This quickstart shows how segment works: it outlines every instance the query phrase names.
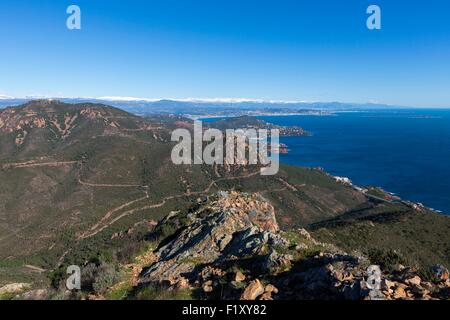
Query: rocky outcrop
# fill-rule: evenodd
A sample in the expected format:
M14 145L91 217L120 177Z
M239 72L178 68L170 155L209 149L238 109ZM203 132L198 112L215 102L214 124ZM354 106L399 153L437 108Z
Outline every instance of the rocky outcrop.
M28 291L19 296L18 299L25 300L45 300L49 298L49 293L47 289L35 289L37 290Z
M263 285L259 279L257 279L250 282L250 283L245 289L241 297L241 300L254 300L260 296L265 292L265 289Z
M31 284L27 283L10 283L12 284L8 284L2 287L0 287L0 295L7 294L18 294L30 288L31 286Z
M441 265L435 265L432 269L434 278L440 281L445 281L449 280L449 270L443 266Z
M318 242L304 229L294 230L290 232L281 232L277 224L275 211L272 205L259 195L234 192L221 192L208 199L200 201L195 208L187 213L174 213L159 223L155 231L168 225L177 226L176 231L163 240L158 249L152 252L155 262L143 270L137 279L138 286L157 285L165 286L167 290L188 289L199 289L204 298L223 299L263 300L282 299L344 299L351 300L374 299L424 299L447 299L450 286L447 269L442 266L435 266L435 280L431 282L422 280L417 270L400 266L396 272L381 272L373 283L371 262L363 256L350 255L333 246Z
M396 299L411 300L417 299L422 300L450 299L450 281L447 279L439 277L449 271L444 266L436 266L435 268L439 267L439 272L432 275L432 279L425 280L421 278L417 269L410 267L406 267L399 265L396 270L386 275L386 276L382 283L382 292L387 300L392 300Z
M276 221L274 208L266 201L258 195L252 195L222 192L218 195L216 200L203 207L198 211L188 216L190 223L178 232L176 238L164 245L156 252L159 261L142 274L141 283L167 281L175 284L180 278L186 276L192 279L199 266L206 265L220 266L229 261L254 257L261 255L268 245L272 247L277 245L284 246L288 243L277 233L278 225ZM260 266L268 268L281 263L283 256L272 254L271 259ZM166 219L161 223L167 223Z
M71 135L73 131L81 126L87 121L91 123L100 124L103 128L105 134L110 134L127 128L127 126L123 127L119 122L126 116L119 112L101 105L87 104L72 105L63 103L57 100L36 100L17 107L11 107L0 111L0 133L14 134L14 143L18 148L25 143L27 139L27 135L37 129L46 129L56 138L61 139L65 139ZM148 125L143 122L139 121L138 126L131 126L131 130L145 130Z

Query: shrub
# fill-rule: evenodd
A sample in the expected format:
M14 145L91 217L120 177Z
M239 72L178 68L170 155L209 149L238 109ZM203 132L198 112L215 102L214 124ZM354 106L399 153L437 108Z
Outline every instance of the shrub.
M381 269L388 271L394 270L397 264L407 264L407 261L396 251L391 249L387 250L379 249L370 249L368 253L368 257L372 264L379 265Z
M187 289L177 289L169 290L161 286L155 285L149 285L140 289L135 296L137 300L192 300L192 294L191 290Z
M101 265L94 283L93 284L93 289L97 294L101 294L105 293L107 289L111 287L120 280L119 275L115 268L109 265Z
M11 300L15 298L16 294L14 293L3 293L5 294L0 294L0 301L3 300Z
M65 281L66 277L66 268L62 267L60 267L50 272L47 276L50 281L51 286L55 289L57 289L61 287Z
M84 269L83 267L81 281L82 279L82 291L94 292L98 294L102 294L106 292L107 289L111 287L120 280L120 275L115 269L114 265L102 262L104 263L97 265L94 263L89 263Z
M131 263L136 256L141 252L144 245L140 242L133 242L125 244L122 248L120 248L117 252L117 260L121 263Z

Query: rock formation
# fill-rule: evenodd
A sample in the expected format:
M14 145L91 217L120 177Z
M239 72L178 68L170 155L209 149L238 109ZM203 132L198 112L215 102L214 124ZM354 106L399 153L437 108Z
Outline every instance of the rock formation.
M448 270L441 266L436 267L435 282L423 281L416 269L399 266L398 271L381 273L375 284L371 284L367 269L371 262L363 256L346 254L334 246L316 242L304 228L285 233L279 230L273 206L259 195L234 192L220 192L215 196L203 201L196 210L185 215L177 213L161 221L160 226L172 224L179 228L154 251L154 262L140 274L138 282L141 287L149 285L162 285L168 290L175 290L181 288L201 291L202 298L225 299L263 300L276 299L347 299L351 300L372 299L447 299L449 289Z

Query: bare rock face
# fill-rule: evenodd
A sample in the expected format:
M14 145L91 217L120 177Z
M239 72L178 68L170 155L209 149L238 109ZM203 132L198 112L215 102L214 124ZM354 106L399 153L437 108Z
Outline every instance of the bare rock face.
M26 292L20 296L20 299L23 300L46 300L49 296L49 294L47 290L45 289L35 289L37 290L33 290Z
M365 299L410 300L449 299L450 283L447 269L440 265L435 268L436 283L424 281L415 268L400 266L393 271L380 273L379 288L375 288L368 283L370 262L366 257L347 254L334 246L315 241L306 230L300 229L283 232L279 230L275 215L275 211L271 204L257 194L219 192L217 195L205 200L200 199L197 206L186 214L177 212L170 215L159 223L154 230L172 225L176 231L162 241L159 248L152 253L155 262L139 274L137 284L141 286L155 284L175 288L200 289L205 298L219 296L224 299L263 300L281 299L290 300L318 299L323 300L361 300Z
M12 284L8 284L0 288L0 295L3 294L16 294L20 293L25 290L29 289L31 286L31 284L27 283L10 283Z
M393 297L395 299L403 299L407 297L406 293L403 287L397 287L394 292Z
M228 260L257 256L267 245L286 244L286 240L276 233L279 229L275 216L274 208L260 196L237 193L223 193L219 194L218 199L212 202L207 208L208 214L204 209L190 215L191 223L179 231L175 239L166 244L156 252L159 261L144 272L141 277L140 283L169 281L171 283L176 282L179 277L183 275L193 276L194 269L200 265L219 265Z
M69 137L76 130L81 130L86 123L96 124L96 127L102 129L104 134L118 133L123 128L126 133L127 127L121 125L120 120L127 117L119 112L101 105L87 104L81 104L73 105L50 99L51 100L39 100L31 101L23 105L15 107L10 107L0 111L0 133L4 133L13 135L15 146L20 147L25 144L29 140L34 141L32 138L34 132L47 132L54 139L59 139L63 140ZM135 124L139 126L131 130L146 130L144 123Z
M234 281L237 283L244 281L246 278L244 274L240 271L237 271L234 278Z
M412 286L420 286L421 282L421 278L420 277L416 275L416 276L410 278L405 280L405 283Z
M218 201L217 202L216 206L226 211L244 214L245 219L247 219L256 226L265 231L276 232L280 230L275 218L275 211L273 206L258 194L247 195L236 192L222 192Z
M259 279L257 279L250 282L250 283L245 289L241 297L241 300L254 300L265 292L265 289L263 285Z
M439 280L444 281L445 281L449 279L449 270L443 266L441 265L436 265L431 269L433 269L434 277Z

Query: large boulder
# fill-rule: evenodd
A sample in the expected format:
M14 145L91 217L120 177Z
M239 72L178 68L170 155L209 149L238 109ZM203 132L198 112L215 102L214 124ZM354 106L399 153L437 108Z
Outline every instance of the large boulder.
M27 283L10 283L12 284L8 284L0 288L0 295L7 294L18 294L30 288L31 286L31 284Z
M449 270L442 265L434 265L432 269L434 277L438 280L443 281L445 281L449 279Z
M254 279L256 280L251 281L247 287L245 289L242 295L241 296L241 300L254 300L264 293L265 292L265 288L259 279Z
M225 261L257 256L263 254L267 247L278 245L287 245L287 241L282 238L278 233L279 228L276 220L273 206L257 194L249 194L233 192L229 193L222 192L217 199L200 208L197 212L190 214L190 223L179 230L174 238L155 252L158 258L157 262L142 272L139 283L170 281L168 283L174 283L182 276L194 280L196 274L195 270L202 265L222 265ZM271 263L276 264L280 262L276 256ZM167 223L166 219L161 223Z

